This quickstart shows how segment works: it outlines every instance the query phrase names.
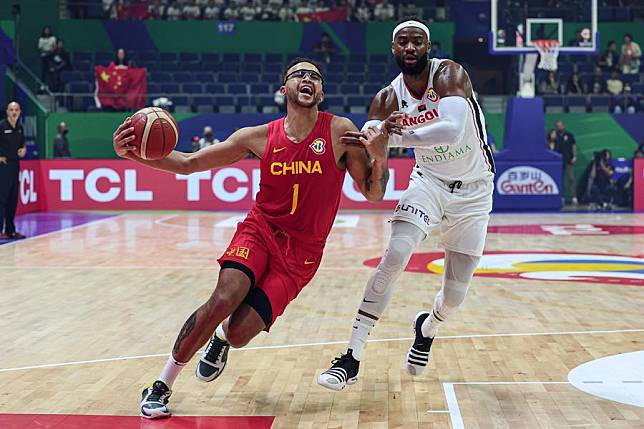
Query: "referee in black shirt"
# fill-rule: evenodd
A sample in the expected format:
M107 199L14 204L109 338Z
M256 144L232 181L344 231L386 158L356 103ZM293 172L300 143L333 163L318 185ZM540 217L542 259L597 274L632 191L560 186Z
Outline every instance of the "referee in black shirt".
M0 240L14 239L22 239L26 237L16 231L14 221L18 202L19 182L19 158L25 157L26 152L23 126L17 123L22 110L17 102L10 102L7 107L7 118L0 122Z

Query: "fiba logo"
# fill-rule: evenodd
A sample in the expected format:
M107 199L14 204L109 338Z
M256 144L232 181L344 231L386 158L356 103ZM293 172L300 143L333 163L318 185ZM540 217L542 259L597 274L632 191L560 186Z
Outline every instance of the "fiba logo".
M438 101L439 97L438 95L433 88L429 88L427 95L427 97L430 101L434 102Z
M434 148L437 153L442 154L447 153L449 150L449 145L445 146L437 146Z
M321 155L325 153L325 148L326 144L325 140L321 138L317 138L312 142L310 146L309 146L316 155Z

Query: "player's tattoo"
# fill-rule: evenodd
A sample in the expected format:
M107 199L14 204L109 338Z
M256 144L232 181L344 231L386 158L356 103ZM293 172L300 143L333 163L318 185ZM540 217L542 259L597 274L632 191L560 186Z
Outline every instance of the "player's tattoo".
M182 343L184 339L190 335L194 328L196 323L197 314L197 310L187 319L182 328L175 342L173 349L173 354L176 355L178 354Z
M386 168L383 173L382 177L380 179L380 185L383 192L384 194L389 178L389 172L388 168Z

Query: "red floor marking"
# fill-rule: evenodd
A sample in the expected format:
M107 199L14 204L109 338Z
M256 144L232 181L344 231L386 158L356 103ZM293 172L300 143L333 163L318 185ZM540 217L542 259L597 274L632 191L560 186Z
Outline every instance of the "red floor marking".
M45 429L139 429L270 429L274 416L174 416L166 419L156 420L148 420L135 416L82 415L52 414L0 414L0 429L30 429L34 428Z

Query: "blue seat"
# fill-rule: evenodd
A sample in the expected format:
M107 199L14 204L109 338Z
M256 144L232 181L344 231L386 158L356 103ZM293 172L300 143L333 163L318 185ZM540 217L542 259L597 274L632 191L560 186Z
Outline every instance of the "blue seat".
M282 72L284 67L282 64L278 63L266 63L264 66L264 72L267 73L280 73Z
M140 55L139 56L141 61L146 62L157 62L161 59L160 58L159 52L155 51L141 51Z
M338 84L332 83L324 83L324 90L325 94L330 95L337 95L339 92L339 88Z
M170 82L172 79L172 74L167 72L151 72L149 75L151 80L159 83Z
M241 55L238 53L224 53L222 56L222 61L225 63L230 63L239 64L241 61Z
M543 97L544 103L544 107L546 112L563 112L565 108L564 97L559 95L548 95Z
M150 94L156 94L161 92L160 89L160 85L156 83L148 81L147 86L147 93Z
M200 106L206 106L210 105L211 107L214 103L214 100L212 96L208 96L201 95L193 97L193 104Z
M209 83L214 82L214 75L211 73L202 72L198 72L194 74L195 81L196 80L202 83Z
M583 63L577 65L577 71L580 73L593 73L593 72L595 68L595 64L589 63Z
M271 94L271 92L268 84L262 83L254 83L250 85L250 93L253 95L260 95Z
M202 67L201 63L197 62L179 62L179 67L183 70L193 72L197 72L202 70Z
M381 90L383 86L379 84L373 83L367 83L369 84L364 84L362 88L362 93L366 95L374 96Z
M199 55L196 53L192 53L183 52L179 53L179 60L182 62L199 62Z
M255 83L259 82L259 74L257 73L244 73L240 75L240 80L241 82L250 83Z
M182 89L184 93L193 94L199 94L203 92L202 84L198 83L185 83L182 85Z
M219 106L234 106L235 104L234 97L232 96L216 96L215 95L214 100L215 105Z
M259 107L271 106L275 106L274 96L257 96L259 97L255 97L256 103L257 103Z
M350 73L364 73L365 69L365 67L364 63L349 63L347 70Z
M350 106L366 106L370 103L369 102L367 98L363 96L348 96L347 99L347 104Z
M568 73L572 73L573 69L573 64L568 62L563 62L565 63L559 63L558 66L558 71L561 72Z
M242 66L241 70L244 72L249 73L253 73L258 74L262 72L262 64L260 63L247 63Z
M165 71L171 72L180 71L183 69L181 67L177 62L173 61L169 61L171 62L163 62L157 63L161 65L159 66L160 70Z
M329 73L344 73L345 71L345 64L343 63L337 62L333 62L329 64L328 65L326 71Z
M621 79L625 85L627 83L631 85L640 81L640 75L638 74L623 74L621 75Z
M222 83L232 83L237 82L238 76L237 74L231 73L219 73L218 78L217 80Z
M235 73L239 73L240 71L240 65L237 63L229 63L225 62L221 64L220 64L219 68L221 71Z
M61 72L60 77L63 83L64 82L81 81L85 80L82 73L77 71L73 71L65 70Z
M587 96L578 96L570 95L565 97L564 101L566 110L571 110L581 111L585 111L587 108Z
M265 56L265 61L268 63L278 63L281 67L285 59L281 53L267 53Z
M114 53L106 52L96 52L94 56L94 60L97 65L107 65L114 60L115 55Z
M236 96L235 99L235 104L238 106L246 106L254 104L254 97L250 97L245 95L240 95L242 96Z
M93 65L88 61L74 61L72 65L74 70L79 71L86 71L92 69L93 69ZM109 64L100 64L100 63L96 65L103 65L107 66Z
M369 60L370 65L372 64L379 63L384 64L388 63L388 59L389 59L388 55L384 54L370 54L368 62Z
M615 21L621 21L623 22L628 21L632 21L631 8L627 7L624 7L620 8L616 8L615 11ZM640 2L640 6L641 8L641 4Z
M205 71L206 72L215 72L220 71L220 63L218 62L212 62L208 61L206 62L202 62L201 66L201 70Z
M219 62L220 58L219 54L217 53L202 53L201 57L201 61L204 62Z
M615 21L615 12L614 8L610 7L599 7L598 10L598 20L601 21Z
M225 92L225 87L223 84L217 83L211 83L205 85L205 92L213 95L216 94L224 94Z
M161 89L163 93L168 94L173 94L180 93L179 86L178 84L174 83L162 83L161 85Z
M73 61L84 61L93 62L94 60L94 54L90 52L78 51L73 53Z
M170 98L175 106L181 106L186 107L184 106L189 106L189 101L187 96L175 95L176 96L171 96Z
M345 76L344 74L332 73L328 73L326 77L326 81L330 83L341 84L344 80L345 82Z
M261 76L259 80L260 82L272 84L275 83L280 83L281 85L281 74L279 73L268 73L264 72Z
M365 79L365 74L363 73L356 73L352 74L350 73L346 75L346 81L351 82L363 82Z
M160 53L160 58L161 62L176 62L177 60L177 54L173 52L164 52Z
M193 79L191 74L186 72L176 72L178 73L173 73L173 78L174 82L179 83L189 82L193 80Z
M227 93L230 94L240 95L243 94L245 95L247 92L246 88L246 84L238 84L232 83L227 85Z
M343 94L359 94L360 92L360 88L359 84L355 83L346 83L340 85L340 92Z
M644 83L635 83L631 86L631 90L632 94L640 94L640 95L644 93Z
M262 54L256 53L246 53L244 54L243 55L243 61L246 63L251 62L260 63L263 61Z
M90 89L90 85L86 82L71 82L67 84L67 91L71 93L78 93L78 94L91 92Z

